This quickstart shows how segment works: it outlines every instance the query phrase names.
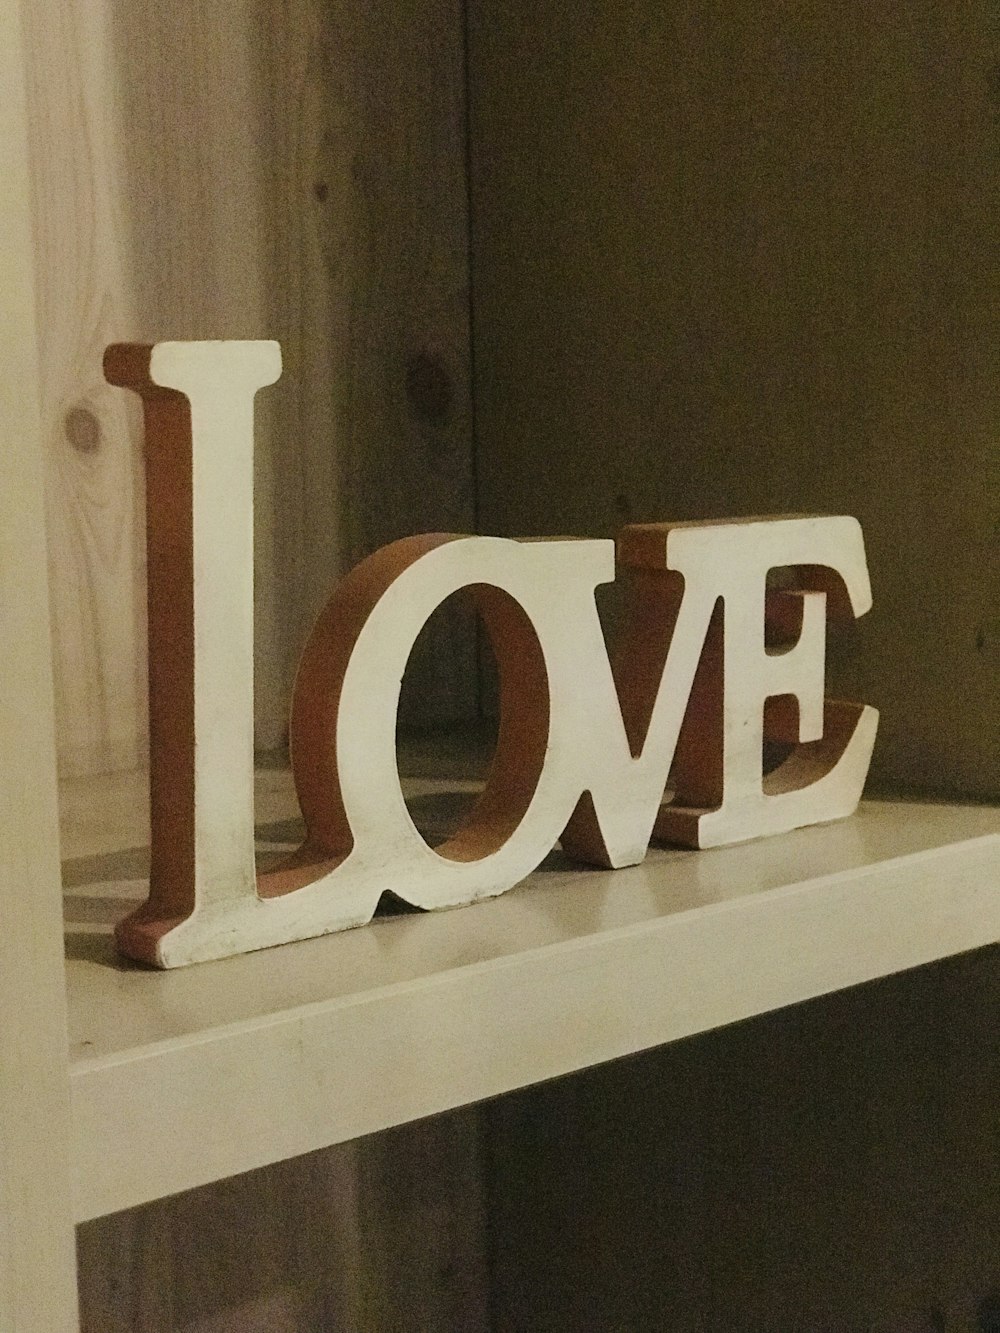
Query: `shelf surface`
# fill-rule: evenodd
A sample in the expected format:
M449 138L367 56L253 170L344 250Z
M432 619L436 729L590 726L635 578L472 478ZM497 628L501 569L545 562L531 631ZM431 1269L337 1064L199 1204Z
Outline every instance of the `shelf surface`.
M67 785L62 796L67 962L78 1220L109 1212L987 944L1000 940L1000 812L990 808L871 800L851 819L740 846L701 852L652 849L643 866L611 872L583 869L554 854L540 871L499 899L438 913L385 916L358 930L165 973L146 971L115 958L111 924L144 895L147 860L143 779L134 775ZM288 774L272 769L258 774L257 832L264 855L296 842L297 809ZM454 778L411 782L422 828L448 816L471 781Z

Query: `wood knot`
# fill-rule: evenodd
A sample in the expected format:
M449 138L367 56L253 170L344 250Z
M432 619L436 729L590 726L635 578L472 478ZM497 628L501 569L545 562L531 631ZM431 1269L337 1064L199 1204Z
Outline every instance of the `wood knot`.
M99 420L91 410L81 407L74 407L67 413L64 423L65 435L72 448L83 454L93 454L99 450L101 443L101 428Z

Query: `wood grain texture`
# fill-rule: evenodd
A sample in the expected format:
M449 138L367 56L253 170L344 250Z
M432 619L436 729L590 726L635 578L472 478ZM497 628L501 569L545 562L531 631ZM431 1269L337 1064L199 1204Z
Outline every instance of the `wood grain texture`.
M414 1331L487 1333L487 1293L479 1191L468 1184L479 1176L478 1122L474 1114L460 1111L284 1163L89 1223L79 1228L81 1333L395 1333Z
M272 404L262 403L256 466L257 742L264 749L284 743L289 686L298 648L333 579L361 555L395 536L427 528L468 530L473 522L469 430L467 257L461 23L456 0L357 7L311 0L229 0L172 6L71 0L66 6L28 6L37 248L41 275L41 347L48 462L50 555L61 763L67 773L106 771L136 765L146 745L141 430L126 395L100 383L100 358L106 342L204 337L276 337L285 345L285 379ZM451 621L423 652L409 708L416 719L457 717L472 711L471 635Z
M8 1333L68 1333L76 1327L73 1238L68 1185L71 1177L68 1057L59 878L52 673L45 566L42 451L27 131L20 0L3 0L0 7L0 286L4 299L0 326L0 652L3 686L0 698L0 1011L0 1326Z
M805 1333L822 1328L845 1333L966 1332L995 1329L1000 1279L996 1201L1000 1180L996 1107L1000 1073L995 1033L998 1019L997 950L989 949L754 1020L493 1103L487 1111L495 1331L599 1329Z
M26 5L30 121L35 193L35 239L45 453L49 576L55 656L56 711L60 763L68 773L135 767L144 750L145 714L144 564L142 534L142 471L137 416L123 396L102 382L101 354L119 326L136 324L135 294L127 289L118 212L121 202L115 172L115 119L106 95L113 83L102 13L80 3L53 7Z
M608 536L622 523L794 511L854 513L863 521L876 609L832 660L837 688L882 710L874 773L882 786L995 797L999 791L1000 411L1000 266L996 244L996 13L986 0L934 0L917 8L889 0L858 8L808 2L760 6L627 0L581 22L576 11L553 2L487 4L470 6L476 393L482 528L502 535L561 532Z

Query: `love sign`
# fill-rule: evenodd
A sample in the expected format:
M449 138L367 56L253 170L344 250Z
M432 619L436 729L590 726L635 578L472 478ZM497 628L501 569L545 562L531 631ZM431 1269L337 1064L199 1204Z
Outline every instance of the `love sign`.
M503 893L529 874L559 840L568 855L609 868L640 863L652 838L697 848L718 846L845 816L857 808L878 726L874 708L824 699L826 619L859 617L872 603L861 529L852 518L803 516L625 527L618 540L523 540L433 534L403 539L375 553L340 581L313 629L297 671L289 729L293 775L307 830L304 845L277 870L255 874L253 791L253 406L255 393L281 375L280 349L270 341L113 346L104 358L107 378L142 395L146 423L151 765L151 877L148 901L116 931L123 952L163 968L224 956L366 924L385 890L417 908L444 908ZM411 823L398 782L395 742L400 683L413 643L438 604L459 589L471 590L490 635L500 674L500 732L486 787L462 829L433 851ZM616 651L608 654L593 594L599 584L622 582L626 609ZM788 757L765 776L762 754L766 741L782 743Z

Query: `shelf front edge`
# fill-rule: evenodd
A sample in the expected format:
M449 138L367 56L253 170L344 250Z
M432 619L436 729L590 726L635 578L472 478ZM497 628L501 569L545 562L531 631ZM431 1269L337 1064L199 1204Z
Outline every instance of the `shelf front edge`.
M79 1222L392 1126L467 1104L1000 940L1000 836L986 836L691 911L670 913L625 929L609 930L254 1020L72 1066L76 1213Z

